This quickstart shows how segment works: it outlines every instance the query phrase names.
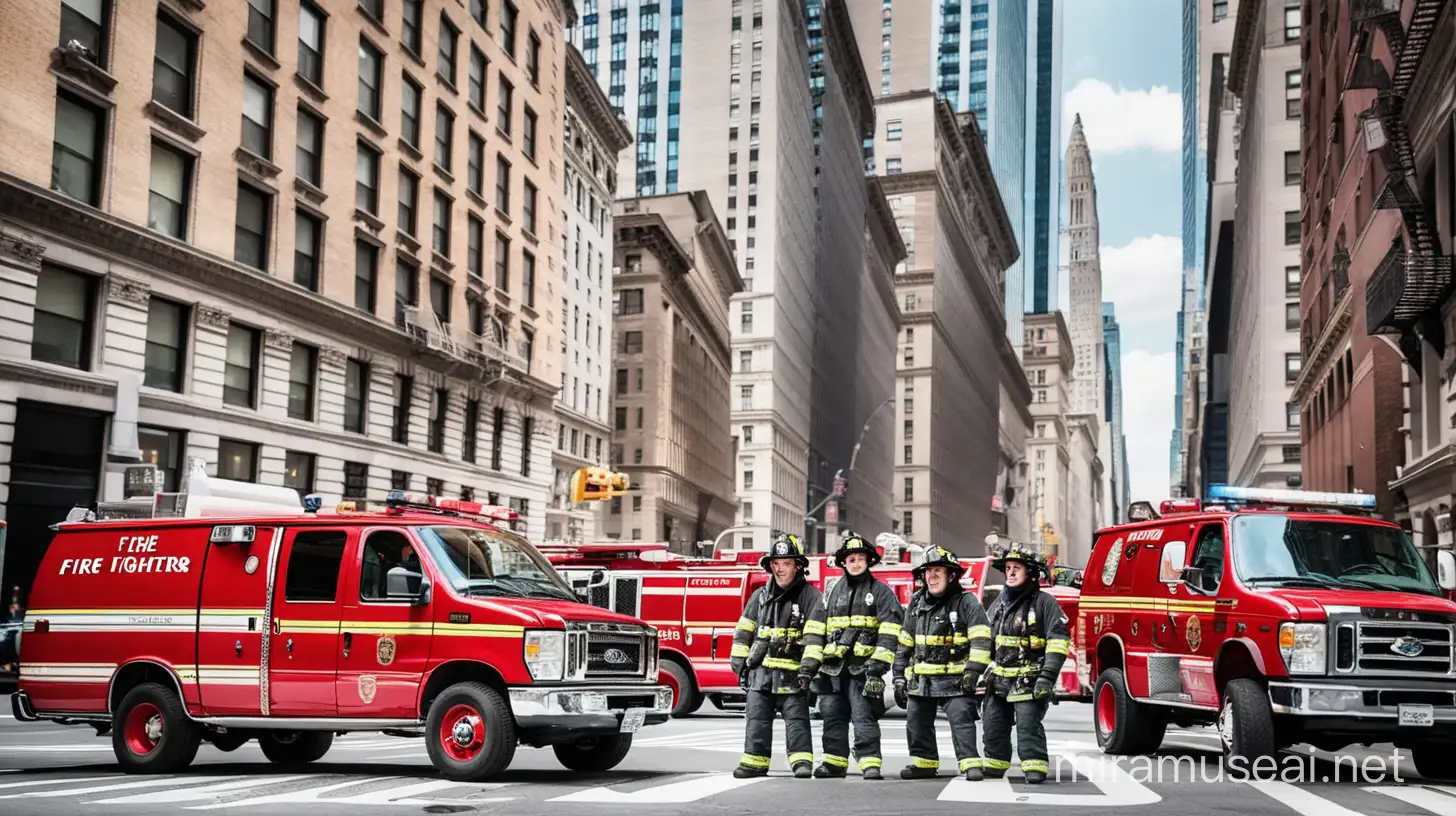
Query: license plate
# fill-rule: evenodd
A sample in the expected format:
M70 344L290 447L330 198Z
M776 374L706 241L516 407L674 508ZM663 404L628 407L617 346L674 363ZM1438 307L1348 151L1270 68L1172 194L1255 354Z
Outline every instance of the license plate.
M1418 705L1414 704L1398 705L1399 726L1414 726L1429 727L1433 725L1434 719L1433 706L1428 704Z
M623 733L631 733L640 729L645 722L646 709L642 708L634 708L626 710L621 723L620 730Z

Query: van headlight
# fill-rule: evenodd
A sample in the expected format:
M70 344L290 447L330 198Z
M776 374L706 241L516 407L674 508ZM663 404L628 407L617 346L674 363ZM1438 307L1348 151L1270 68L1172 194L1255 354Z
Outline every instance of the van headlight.
M1279 632L1279 646L1281 655L1286 668L1290 674L1323 674L1326 669L1327 640L1326 636L1327 628L1324 623L1282 623Z
M566 656L565 633L561 631L527 631L524 638L524 661L534 681L562 680Z

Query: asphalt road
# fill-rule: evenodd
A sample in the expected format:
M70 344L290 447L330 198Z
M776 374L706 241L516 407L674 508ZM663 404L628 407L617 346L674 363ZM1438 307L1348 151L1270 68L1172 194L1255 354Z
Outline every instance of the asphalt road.
M1053 779L1038 787L1026 786L1015 768L1007 780L970 783L943 772L938 780L902 781L897 776L907 757L903 719L892 716L883 722L886 780L868 783L854 772L845 780L796 780L789 773L780 747L769 779L734 780L730 773L742 750L742 717L715 712L644 729L624 763L611 773L579 776L562 768L549 750L521 749L506 776L493 784L457 784L440 779L429 764L423 741L357 733L338 738L326 758L302 770L273 767L252 743L228 754L204 744L190 772L168 777L128 776L117 772L108 737L96 737L91 729L0 719L0 814L146 814L247 808L249 813L377 814L472 813L520 816L568 812L609 816L684 812L691 808L746 813L860 814L981 812L1051 814L1073 807L1113 808L1146 816L1249 813L1298 814L1309 816L1456 815L1456 788L1432 785L1420 779L1405 757L1394 761L1387 745L1344 756L1290 754L1255 778L1223 767L1214 734L1204 730L1170 731L1160 755L1112 760L1096 750L1088 705L1063 704L1053 708L1047 724L1054 765ZM953 754L941 719L941 761L953 769Z

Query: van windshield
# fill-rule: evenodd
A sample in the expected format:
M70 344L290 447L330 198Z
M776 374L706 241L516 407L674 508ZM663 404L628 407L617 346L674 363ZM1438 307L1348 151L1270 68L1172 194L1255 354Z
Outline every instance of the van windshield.
M1394 527L1334 521L1295 519L1281 514L1240 515L1232 521L1231 546L1235 570L1241 581L1256 585L1313 586L1350 589L1409 592L1443 596L1430 570L1404 532Z
M512 533L481 528L442 525L418 528L418 532L451 585L464 594L546 597L575 601L580 600L540 552L524 538Z

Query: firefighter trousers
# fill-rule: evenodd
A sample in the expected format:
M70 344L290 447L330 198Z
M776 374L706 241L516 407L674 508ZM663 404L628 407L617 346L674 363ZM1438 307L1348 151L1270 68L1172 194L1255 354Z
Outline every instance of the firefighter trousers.
M1017 752L1023 774L1033 771L1049 773L1049 754L1043 721L1048 709L1049 701L1028 700L1009 702L1005 697L987 693L984 716L984 745L987 756L983 764L984 770L998 776L1010 768L1012 751L1010 733L1014 721L1017 734Z
M765 691L748 690L745 720L745 748L739 766L764 771L769 769L771 761L775 714L782 713L785 725L788 760L790 767L803 763L813 763L814 754L807 693L777 694Z
M906 718L907 741L912 767L938 769L940 765L935 727L937 711L944 707L949 723L953 747L958 760L958 772L964 773L969 768L984 766L978 751L976 736L976 712L974 698L968 695L948 697L932 697L909 695Z
M860 770L882 767L880 718L886 713L883 697L872 699L864 697L865 676L847 674L834 680L835 690L818 696L818 705L823 718L823 737L824 763L832 766L847 767L849 754L849 729L852 724L854 731L854 752Z

